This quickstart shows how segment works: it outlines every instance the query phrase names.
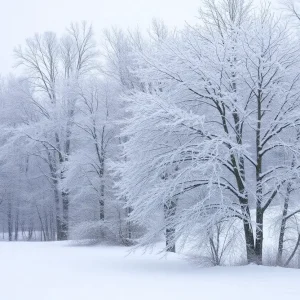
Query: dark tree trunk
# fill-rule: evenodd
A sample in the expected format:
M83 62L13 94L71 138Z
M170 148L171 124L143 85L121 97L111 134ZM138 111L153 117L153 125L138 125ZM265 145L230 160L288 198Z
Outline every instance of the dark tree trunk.
M55 155L51 154L51 152L46 147L48 158L48 162L51 175L52 179L52 183L54 196L55 214L56 230L56 237L57 241L62 240L62 231L61 216L61 212L60 199L58 185L58 178L56 160Z
M245 209L244 216L248 216L249 218L246 217L246 218L243 222L244 231L246 244L246 248L247 262L250 263L254 263L256 262L255 253L255 247L253 231L252 226L250 222L250 211L248 205L247 206ZM249 221L246 220L248 219Z
M12 209L12 205L11 200L8 200L8 214L7 212L8 220L7 218L8 222L8 233L9 241L12 241L13 229L13 222Z
M19 233L19 210L20 209L16 208L16 211L14 223L15 227L14 225L14 240L17 241L18 241Z
M261 265L262 264L262 260L263 242L263 213L261 208L257 208L256 213L256 239L255 248L256 260L257 264Z
M63 216L61 224L61 239L64 240L68 240L69 236L69 191L67 190L63 190L61 194L62 196L62 210ZM72 133L71 129L73 120L74 113L74 109L72 106L69 110L68 117L69 117L66 130L66 141L64 145L64 149L65 155L63 158L61 154L59 154L59 158L60 164L63 164L68 161L69 155L70 155L71 143L71 137ZM63 181L65 178L64 172L61 172L61 177L59 178ZM59 138L56 139L59 141Z
M98 137L96 123L94 119L93 122L93 131L92 135L95 143L95 149L98 160L99 166L99 170L98 172L100 180L100 198L99 202L100 210L100 220L104 222L105 216L105 186L104 182L105 166L105 153L104 142L105 126L102 127L101 140L100 146L99 144Z
M176 252L175 240L175 236L176 232L174 224L174 218L176 213L177 203L177 199L171 199L165 204L164 205L164 213L166 224L165 235L166 233L166 251L169 252Z
M289 202L291 190L291 183L288 183L287 187L286 196L284 201L284 205L282 214L282 218L281 222L279 238L278 245L278 251L277 255L276 264L280 266L282 265L283 248L284 242L284 238L286 226L287 218L286 219L288 212Z
M264 212L262 206L262 188L260 174L261 176L261 158L260 155L257 161L256 180L257 187L256 190L256 231L255 250L256 260L257 264L261 265L262 263L263 240L263 222Z
M28 226L28 238L26 239L31 240L32 240L34 228L34 225L32 221L31 221Z
M241 210L243 217L243 224L246 246L247 259L248 263L255 262L255 247L253 231L251 223L251 217L250 213L248 196L244 185L245 179L245 170L244 161L243 157L238 158L233 154L231 154L230 159L230 163L234 169L232 171L237 184L237 188L240 194L243 195L238 198ZM232 115L234 120L236 139L238 144L242 145L242 124L239 117L238 113L235 108L235 110ZM221 120L225 133L229 135L226 113L224 105L222 103L218 103L218 109L221 116ZM236 88L234 83L233 89L235 92ZM231 146L228 147L231 149Z
M241 194L246 196L242 197L239 197L239 201L243 217L243 224L246 246L247 263L252 263L256 262L255 253L255 246L253 230L251 222L251 216L249 206L249 202L247 193L245 193L244 180L245 182L244 161L242 160L239 161L239 169L237 166L236 159L232 154L231 162L234 167L234 173L236 180L238 189Z
M55 211L56 231L56 236L57 240L62 240L62 228L61 224L60 207L60 199L58 190L57 185L57 181L54 187L54 191L55 205Z
M63 191L62 193L63 211L63 216L61 224L61 240L66 240L68 239L69 231L69 196L68 192Z
M52 241L55 240L55 235L56 237L55 230L54 220L53 211L53 207L51 207L50 214L49 226L50 234L50 238Z
M129 244L132 238L132 225L130 220L128 219L133 210L132 211L132 207L126 207L126 217L127 219L126 224L127 234L127 238L129 242Z
M45 225L44 229L45 231L45 240L49 241L50 240L49 227L49 223L47 211L44 211L44 215Z
M105 184L101 183L100 192L101 193L100 196L99 204L100 208L100 221L104 221L105 217L104 204L105 206L104 195L105 195L104 192L104 185Z
M41 240L42 242L44 238L45 241L46 239L46 238L44 226L41 214L40 213L38 206L36 204L36 208L37 210L38 216L40 223Z
M243 222L244 232L246 244L246 248L247 260L249 264L255 262L255 247L254 240L253 231L251 223L251 217L250 213L248 196L244 185L245 179L245 163L243 157L237 158L232 153L231 158L231 162L234 169L234 173L238 189L241 195L246 195L239 198L239 202L241 206L242 213L244 217ZM234 122L234 126L235 130L236 140L239 145L243 145L243 123L240 118L239 113L236 107L234 107L232 115ZM232 78L232 90L235 94L237 92L236 73L234 70L231 74ZM222 119L224 130L228 135L229 131L226 122L225 110L222 114ZM234 61L232 65L233 69L237 62L236 56L234 57ZM232 47L233 52L236 52L235 48L234 43ZM233 102L237 103L238 100L236 96Z
M262 207L263 203L263 198L262 175L261 177L262 171L263 158L262 155L261 134L262 118L262 102L261 83L259 83L259 88L257 98L257 114L256 137L256 229L255 252L258 265L262 264L263 240L263 230L264 208Z

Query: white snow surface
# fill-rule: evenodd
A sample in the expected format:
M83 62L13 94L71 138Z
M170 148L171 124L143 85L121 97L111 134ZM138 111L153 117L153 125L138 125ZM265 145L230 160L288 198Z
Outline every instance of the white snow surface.
M138 251L128 254L128 248L105 246L71 246L65 243L53 242L49 243L31 242L1 242L0 247L0 300L7 300L128 300L169 300L231 300L240 299L247 300L260 299L264 300L291 299L300 299L300 270L269 267L250 266L202 268L198 267L175 254L165 256Z

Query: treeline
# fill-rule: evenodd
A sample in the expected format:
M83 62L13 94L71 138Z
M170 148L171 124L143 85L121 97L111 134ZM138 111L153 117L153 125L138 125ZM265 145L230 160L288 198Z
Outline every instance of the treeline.
M247 0L204 0L200 9L198 24L179 30L168 29L162 22L154 21L151 30L145 35L138 31L128 32L116 29L105 31L100 44L96 43L92 27L86 23L72 24L61 38L50 31L27 39L25 44L15 49L16 62L23 75L3 78L1 86L1 163L0 182L2 227L9 240L32 239L34 235L43 240L87 239L127 245L151 246L164 239L166 251L194 251L203 260L215 265L241 263L274 264L284 266L296 266L300 257L299 201L300 99L300 45L294 21L298 19L297 8L290 1L285 7L290 14L290 23L283 17L277 17L267 2L256 8Z

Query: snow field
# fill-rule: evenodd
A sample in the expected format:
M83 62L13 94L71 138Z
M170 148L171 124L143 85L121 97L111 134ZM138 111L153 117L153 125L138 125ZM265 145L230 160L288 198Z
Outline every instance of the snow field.
M80 246L76 247L64 243L54 242L49 243L31 242L1 242L0 247L0 280L1 284L0 295L0 300L135 300L168 300L234 300L273 299L300 299L300 270L254 266L203 268L196 267L174 253L165 257L154 254L144 254L140 251L128 254L128 248L99 246L89 247Z

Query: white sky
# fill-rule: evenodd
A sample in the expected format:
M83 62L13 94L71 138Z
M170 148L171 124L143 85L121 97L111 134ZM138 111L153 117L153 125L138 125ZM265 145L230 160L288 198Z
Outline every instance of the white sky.
M112 26L118 26L124 28L135 28L138 24L141 29L148 28L154 16L163 19L167 25L181 27L185 21L194 22L197 15L198 9L201 4L201 0L0 0L0 36L1 40L0 53L0 74L5 74L13 70L12 67L14 63L13 52L14 47L23 43L27 37L31 37L34 33L48 31L54 31L60 34L72 21L80 21L84 20L92 22L97 39L99 40L103 29Z

